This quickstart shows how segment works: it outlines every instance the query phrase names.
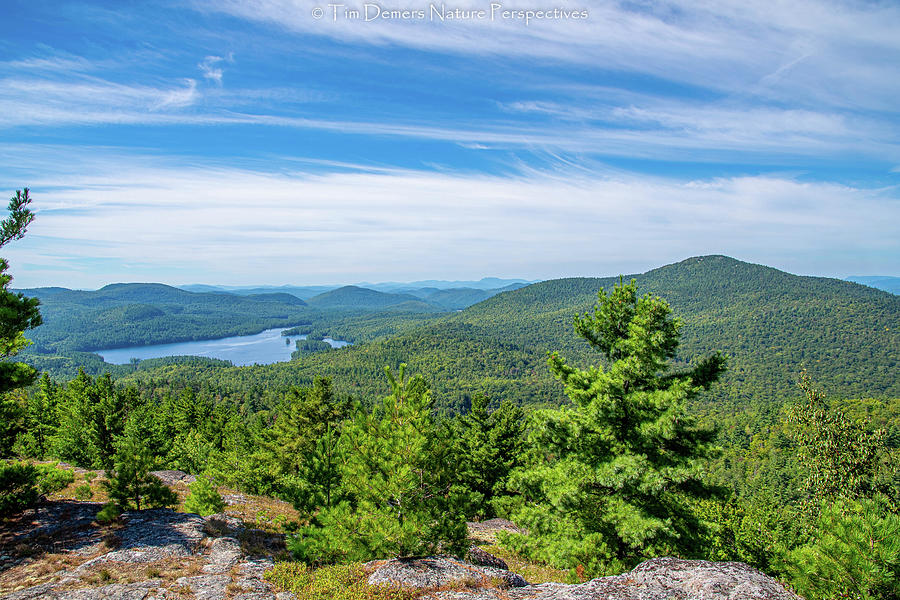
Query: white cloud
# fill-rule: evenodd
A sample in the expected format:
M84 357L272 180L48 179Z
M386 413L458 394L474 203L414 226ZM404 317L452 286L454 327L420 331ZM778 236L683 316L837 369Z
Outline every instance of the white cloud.
M298 283L481 276L491 274L543 278L571 275L605 275L641 270L697 254L722 253L799 272L841 275L868 261L886 270L900 252L894 224L900 220L900 201L890 193L825 183L806 183L779 177L742 177L684 181L623 175L603 177L575 171L552 174L534 173L513 178L445 174L411 171L338 173L323 175L269 173L210 168L142 167L138 161L108 165L94 173L34 181L32 188L38 215L26 239L5 248L19 286L42 285L96 286L118 280L202 281L224 283Z
M181 89L176 89L164 92L159 102L151 106L151 110L158 110L168 108L178 108L190 106L196 102L199 96L195 79L184 79L183 83L185 87Z
M232 52L225 56L207 56L198 66L201 70L205 78L209 79L219 85L222 84L224 69L219 65L224 62L232 63L234 59Z
M183 79L180 86L155 87L144 85L128 85L95 78L72 81L9 77L0 80L0 126L115 123L161 122L159 111L188 107L200 98L195 79Z

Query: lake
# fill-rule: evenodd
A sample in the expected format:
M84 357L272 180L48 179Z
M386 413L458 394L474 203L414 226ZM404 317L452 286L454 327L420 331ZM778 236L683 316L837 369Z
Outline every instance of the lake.
M217 339L130 347L96 351L107 363L118 364L128 364L133 357L141 360L171 356L199 356L231 361L236 366L246 366L256 364L268 364L290 360L292 351L296 350L294 341L298 339L306 339L306 335L285 337L281 335L282 328L266 330L254 335L236 336ZM334 349L346 346L349 342L324 338Z

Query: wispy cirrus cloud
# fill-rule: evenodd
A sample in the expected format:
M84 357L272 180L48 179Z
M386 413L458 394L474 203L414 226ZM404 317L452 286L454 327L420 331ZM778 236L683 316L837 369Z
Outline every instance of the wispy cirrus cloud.
M391 44L423 50L464 54L534 57L566 63L597 66L614 71L639 73L694 86L802 104L895 112L900 83L892 67L900 60L900 5L893 3L849 3L836 0L799 0L792 3L731 1L660 0L638 3L614 1L561 3L567 9L583 8L589 12L588 20L550 20L525 23L512 19L468 18L449 23L431 18L432 6L441 4L423 0L409 0L403 7L424 11L426 19L383 19L347 18L342 11L348 7L365 12L363 2L334 3L319 20L313 17L313 10L330 6L317 0L196 0L195 5L201 10L219 12L299 33L332 38L339 41L381 46ZM506 0L502 9L552 9L558 6L546 0ZM446 4L449 8L489 10L491 2L460 0Z
M900 160L900 145L892 130L874 119L847 114L792 109L732 107L643 98L644 105L588 105L541 101L519 101L499 105L508 117L475 124L449 119L441 123L410 119L353 120L351 110L337 113L344 118L323 118L321 111L312 111L310 117L279 113L275 105L259 104L287 99L294 103L318 104L330 99L329 94L288 89L256 89L202 90L195 79L188 78L158 86L124 84L90 76L67 81L11 77L0 80L0 127L116 124L123 125L218 125L257 126L454 143L469 149L543 149L557 151L661 159L681 158L685 150L701 153L704 160L723 160L735 155L757 154L821 156L851 153ZM530 120L536 114L547 121Z

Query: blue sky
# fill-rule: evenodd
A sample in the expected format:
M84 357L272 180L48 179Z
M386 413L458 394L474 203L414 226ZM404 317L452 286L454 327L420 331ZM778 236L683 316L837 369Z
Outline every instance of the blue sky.
M366 3L295 0L203 0L168 2L0 2L0 192L31 186L37 217L26 238L2 248L18 287L49 285L90 288L116 281L241 284L300 284L440 278L601 276L641 271L698 254L724 254L805 275L900 275L900 72L900 4L893 2L694 0L653 1L543 0ZM544 18L524 18L527 11L544 11Z

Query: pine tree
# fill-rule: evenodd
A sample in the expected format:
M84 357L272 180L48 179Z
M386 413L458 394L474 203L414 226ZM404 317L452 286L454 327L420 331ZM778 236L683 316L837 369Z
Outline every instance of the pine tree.
M207 478L200 476L189 487L189 492L184 501L184 510L187 512L193 512L202 516L206 516L222 512L225 506L224 500L215 488Z
M117 389L113 382L110 374L106 373L95 381L91 388L90 396L92 417L89 428L91 450L94 457L94 467L110 470L113 466L113 457L116 452L116 441L121 436L125 426L128 408L139 403L135 389Z
M149 473L156 467L156 459L140 438L138 430L126 430L125 434L119 439L114 460L114 468L109 473L109 479L105 484L110 500L123 510L131 508L138 510L145 508L161 508L175 505L178 497L157 478Z
M37 371L26 363L6 361L31 343L24 336L24 332L41 324L42 320L38 309L39 299L26 297L21 293L14 293L8 290L12 277L5 272L9 265L5 259L0 258L0 458L7 456L11 450L16 436L21 429L24 412L24 398L7 393L31 385L37 377ZM27 207L31 200L26 187L24 193L17 191L8 204L9 215L0 224L0 248L14 240L22 238L35 215Z
M319 508L332 506L337 497L337 492L340 482L339 446L341 427L349 412L348 402L335 396L330 379L317 377L310 388L303 390L294 388L287 394L278 411L267 440L268 453L277 465L280 493L291 500L297 509L306 512L313 512Z
M854 499L872 496L878 487L877 477L880 457L885 451L886 432L882 430L870 430L865 423L853 421L841 412L830 409L823 393L815 388L808 373L804 370L799 384L805 395L804 400L792 406L788 416L788 423L794 426L792 433L798 448L798 457L808 473L805 484L806 500L814 510L818 511L821 502L839 498ZM890 493L889 490L880 489L876 491Z
M80 368L78 376L68 382L64 390L60 391L60 398L57 404L57 418L59 425L51 440L52 454L62 460L81 467L94 467L94 455L91 450L91 423L93 422L94 414L91 392L93 380Z
M668 303L649 294L638 298L634 280L628 285L619 282L608 296L601 288L594 312L575 318L575 330L605 358L606 366L580 369L570 366L555 352L549 356L550 370L564 384L571 406L534 412L531 442L537 452L534 464L514 474L511 485L522 494L522 505L514 518L531 533L528 537L512 536L506 541L526 554L567 569L582 565L589 574L601 574L629 567L646 557L669 553L692 554L701 527L685 500L711 493L702 481L703 460L712 455L714 431L700 427L685 413L685 403L711 385L724 370L725 357L717 353L684 372L672 372L670 364L677 347L680 321L672 317Z
M523 454L525 422L524 410L504 401L499 408L493 411L488 411L489 400L484 394L477 394L472 400L469 412L454 419L451 423L448 434L453 440L457 479L461 495L466 499L466 517L487 518L495 515L494 500L505 494L506 481L511 470L518 466Z
M464 549L466 530L458 500L453 494L451 454L447 440L441 439L430 413L432 399L427 384L420 376L405 381L405 365L401 365L397 378L386 368L393 392L370 412L358 406L354 416L343 432L342 488L349 499L321 512L311 526L303 529L290 541L289 546L297 557L307 562L319 563L429 554L439 552L460 554Z
M22 455L35 458L42 459L46 457L50 451L52 439L58 428L58 421L57 404L59 396L59 386L52 381L46 373L41 378L37 391L29 395L24 416L25 420L24 432L20 435L16 442L17 452Z

